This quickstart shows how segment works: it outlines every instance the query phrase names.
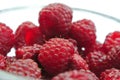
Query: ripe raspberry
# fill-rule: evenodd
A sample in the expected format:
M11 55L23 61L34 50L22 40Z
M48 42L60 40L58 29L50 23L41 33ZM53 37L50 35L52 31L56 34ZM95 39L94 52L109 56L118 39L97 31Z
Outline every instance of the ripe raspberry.
M112 32L107 35L102 48L107 54L109 50L116 45L120 45L120 31L116 31Z
M25 21L27 22L24 22L20 25L19 26L16 31L15 34L15 41L16 39L15 47L16 49L25 45L32 45L36 43L37 44L43 44L44 42L44 36L41 32L39 28L39 27L36 26L36 25L29 21Z
M106 55L104 52L100 51L95 51L90 53L86 56L86 60L89 66L90 70L96 74L98 77L102 71L103 72L106 68L107 69L112 68L113 67L113 63L114 63L111 59L110 55Z
M4 70L6 67L6 58L2 55L0 53L0 69Z
M100 79L101 80L120 80L120 70L113 68L109 69L108 69L103 72L102 73Z
M34 60L36 59L39 53L39 51L42 46L38 44L34 44L33 46L23 46L17 49L16 52L16 58L19 59L26 59L30 58Z
M72 9L68 6L64 4L58 3L54 3L50 4L43 8L39 13L39 18L38 22L39 21L42 32L49 38L57 36L65 36L67 33L68 35L68 33L71 28L72 14Z
M89 70L85 70L81 69L82 70L75 70L62 73L61 73L58 75L52 78L54 79L51 80L99 80L94 73L90 72Z
M44 44L40 50L40 52L38 56L38 60L41 64L47 73L48 71L48 74L53 75L55 75L61 72L63 72L67 70L68 69L68 65L69 61L74 53L75 51L75 49L73 43L66 39L60 38L53 38L51 39Z
M10 57L12 56L6 56L6 61L7 67L9 65L13 62L17 60L15 56Z
M72 57L70 64L71 64L73 71L75 69L79 69L77 70L81 69L85 69L85 70L89 69L88 66L87 62L78 54L74 54Z
M120 45L117 45L113 47L108 51L107 55L109 55L110 56L115 68L119 68L120 70L120 61L119 63L120 59Z
M26 33L25 40L27 45L32 45L36 43L39 44L43 44L45 39L45 37L42 33L39 27L36 27L30 30Z
M4 23L0 23L0 54L5 55L6 56L9 51L10 51L13 46L15 41L14 40L14 35L12 29L9 28L11 27L9 27L5 24Z
M95 44L96 38L96 29L94 24L91 20L83 19L84 20L80 20L76 22L73 22L72 27L70 33L70 37L76 40L78 44L78 46L81 52L82 48L85 48L85 50L89 47L90 47Z
M7 66L6 70L11 73L23 76L28 76L26 77L30 76L29 77L37 78L37 79L41 78L41 72L39 68L38 67L37 63L30 59L21 59L17 60L13 62L8 66Z

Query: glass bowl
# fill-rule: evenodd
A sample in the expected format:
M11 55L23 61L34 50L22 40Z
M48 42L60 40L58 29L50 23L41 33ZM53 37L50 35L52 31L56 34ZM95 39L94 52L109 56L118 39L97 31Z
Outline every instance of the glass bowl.
M104 42L104 40L107 34L116 30L120 30L120 19L119 19L115 17L110 16L112 15L103 14L102 12L98 12L87 9L72 7L73 11L73 21L77 21L78 20L85 19L83 18L89 19L93 21L95 23L97 32L96 31L97 36L97 40L101 42ZM0 22L2 22L11 27L11 29L13 29L14 33L15 31L20 24L25 21L30 21L36 24L37 26L38 24L38 15L39 11L45 6L24 6L20 7L17 7L9 8L1 10L0 11ZM12 56L16 54L14 54L15 52L13 48L9 54L9 56ZM0 70L0 76L2 72ZM4 80L9 80L7 79L1 79ZM3 73L7 75L9 74ZM15 79L18 80L20 79ZM13 80L12 78L11 80Z

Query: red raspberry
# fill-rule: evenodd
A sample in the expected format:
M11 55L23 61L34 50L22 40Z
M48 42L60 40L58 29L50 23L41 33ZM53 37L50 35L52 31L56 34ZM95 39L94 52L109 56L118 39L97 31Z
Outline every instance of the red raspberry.
M120 31L116 31L112 32L107 35L102 48L107 54L109 50L116 45L120 45Z
M96 38L96 31L94 23L90 20L84 19L82 20L80 20L76 22L73 22L72 27L70 33L70 37L76 40L78 44L78 46L81 52L82 48L85 48L85 50L89 47L90 47L95 44Z
M109 55L110 56L115 68L119 68L120 70L120 61L119 63L120 59L120 45L117 45L113 47L108 51L107 55Z
M29 77L37 78L37 79L41 78L41 72L39 68L38 67L37 63L30 59L20 59L18 60L17 60L11 63L6 69L8 72L19 75L24 76L28 76L26 77L30 76Z
M26 59L30 58L34 60L36 59L38 54L39 54L39 51L42 46L37 44L32 45L34 46L23 46L17 49L16 52L16 58L19 59Z
M16 49L25 45L32 45L36 43L37 44L43 44L44 42L44 36L41 32L39 28L39 27L36 26L36 25L29 21L25 21L27 22L24 22L20 25L19 26L16 31L15 34L15 41L16 39L15 47Z
M100 51L93 51L95 52L91 52L86 56L86 60L88 64L91 71L94 72L98 77L102 71L103 72L106 68L107 69L112 68L113 67L113 63L114 63L111 59L110 55L106 55L104 52Z
M40 52L38 56L38 59L41 64L45 70L47 72L51 75L55 75L61 72L63 72L67 70L68 68L68 64L71 58L75 51L75 49L73 43L66 39L60 38L53 38L51 39L44 44L40 50Z
M0 23L0 54L4 55L8 55L6 54L10 51L14 44L14 35L12 29L9 28L11 27L9 27L5 24L4 23Z
M10 57L12 56L6 56L6 60L7 66L11 64L13 62L17 60L15 56Z
M39 27L36 27L26 32L25 40L27 45L32 45L36 43L39 44L43 44L45 40L45 37L42 33Z
M2 55L0 53L0 69L4 70L6 67L6 58Z
M53 3L51 4L50 4L43 8L39 13L39 18L38 22L39 21L42 32L49 38L52 37L58 36L62 37L60 36L65 36L69 31L71 27L72 15L72 9L68 6L64 4L58 3Z
M103 72L102 73L100 79L101 80L120 80L120 70L113 68L109 69L108 69Z
M52 78L54 79L51 80L99 80L97 76L96 78L96 75L88 70L84 70L83 69L79 70L75 70L62 73L61 73L58 75Z
M70 64L71 64L73 70L74 69L79 69L77 70L82 69L87 69L85 70L89 69L88 66L87 62L78 54L74 54L72 57Z

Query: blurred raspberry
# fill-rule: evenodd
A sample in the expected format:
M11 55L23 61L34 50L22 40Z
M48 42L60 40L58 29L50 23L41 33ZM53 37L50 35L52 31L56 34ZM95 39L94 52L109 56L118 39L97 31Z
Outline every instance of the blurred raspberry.
M8 66L7 66L6 70L11 73L18 75L24 76L31 77L38 79L42 78L41 77L41 71L38 67L37 63L30 59L20 59L18 60L17 60L13 62Z
M109 53L107 52L113 47L117 45L120 45L120 31L116 31L112 32L107 35L102 48L103 49L105 53Z
M4 23L0 23L0 54L5 55L6 56L9 51L10 51L13 46L15 41L14 40L14 35L12 29L9 28L11 27L9 27L5 24Z
M42 31L47 37L48 38L59 36L59 37L66 36L71 28L72 14L72 9L68 6L64 4L60 3L52 3L48 5L43 8L39 13L39 20L38 20Z
M120 70L119 69L111 68L112 69L107 69L103 72L101 73L100 80L120 80Z
M54 77L53 78L52 80L99 80L97 76L96 78L96 75L88 70L86 70L80 69L82 70L75 70L62 73L61 73Z
M5 70L6 66L6 57L4 57L4 56L0 54L0 69Z
M40 52L38 56L39 63L41 63L41 64L47 73L48 71L48 74L53 75L55 75L62 72L66 71L68 69L68 65L70 60L71 59L73 54L74 54L75 50L73 43L66 39L60 38L53 38L51 39L44 44L40 50Z
M9 65L13 62L17 60L15 56L6 56L6 60L7 66Z
M120 59L120 45L117 45L113 47L108 51L107 55L109 55L110 56L112 61L114 65L114 68L116 68L120 69L120 61L119 63Z
M16 49L25 45L41 44L45 43L44 42L44 36L39 28L39 27L36 26L36 25L29 21L25 21L27 22L24 22L20 25L19 26L16 31L15 34L15 41L16 39L15 47Z
M79 20L75 22L73 22L71 31L70 32L70 37L76 40L78 44L79 50L82 51L83 47L86 51L88 47L89 48L93 45L95 44L96 40L96 29L94 24L91 20L83 19L84 20Z
M83 69L88 70L89 69L88 66L87 62L78 54L74 54L72 57L71 62L70 60L71 67L73 70L76 69L80 70L78 69Z
M16 58L19 59L30 59L28 58L35 60L36 62L37 57L42 46L38 44L34 44L33 46L23 46L17 49L16 52Z
M101 72L105 71L104 70L112 68L114 64L114 62L115 61L111 60L111 56L110 55L106 55L104 52L100 51L93 51L95 52L91 52L86 56L86 60L89 66L90 70L96 74L98 77L101 73Z

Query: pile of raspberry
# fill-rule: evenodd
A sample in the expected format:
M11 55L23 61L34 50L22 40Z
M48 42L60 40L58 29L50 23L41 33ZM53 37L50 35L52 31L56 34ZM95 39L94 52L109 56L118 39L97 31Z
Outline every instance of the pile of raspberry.
M60 3L51 3L44 7L39 11L39 15L38 19L39 25L35 25L33 22L29 21L25 21L19 25L14 34L13 30L8 26L4 23L0 22L0 70L2 70L11 74L13 74L24 77L29 77L33 79L34 80L120 80L120 31L118 31L110 32L107 36L106 34L106 38L103 43L100 42L96 40L96 27L93 21L88 19L83 19L72 22L73 14L73 13L72 9L68 6L64 4ZM12 47L13 48L15 49L15 56L10 57L8 55Z

